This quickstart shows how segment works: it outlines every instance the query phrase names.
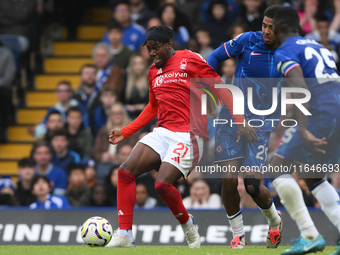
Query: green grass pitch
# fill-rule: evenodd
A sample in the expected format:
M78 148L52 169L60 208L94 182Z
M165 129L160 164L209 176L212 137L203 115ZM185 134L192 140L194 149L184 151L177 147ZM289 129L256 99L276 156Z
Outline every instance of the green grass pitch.
M190 249L185 246L137 246L134 248L105 248L97 247L93 248L85 246L34 246L19 245L15 246L2 246L0 249L0 255L12 255L16 254L25 255L90 255L99 255L132 255L136 254L141 255L173 255L171 254L180 255L223 255L227 254L236 255L260 255L279 254L289 247L285 246L274 249L268 249L263 246L248 246L242 250L233 250L229 247L221 246L203 246L199 249ZM332 253L336 247L326 247L323 252L318 252L317 255Z

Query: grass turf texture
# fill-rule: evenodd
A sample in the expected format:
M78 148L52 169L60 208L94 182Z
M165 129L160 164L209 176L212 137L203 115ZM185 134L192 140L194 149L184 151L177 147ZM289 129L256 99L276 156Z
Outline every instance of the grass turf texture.
M263 246L248 246L242 250L233 250L229 247L221 246L203 246L199 249L190 249L185 246L138 246L134 248L110 248L94 247L94 248L82 245L76 246L33 246L19 245L17 246L2 246L0 249L0 255L11 255L15 254L26 255L37 255L41 254L48 255L88 255L92 254L99 255L110 255L114 254L123 255L131 255L135 254L142 255L166 255L171 254L182 255L222 255L226 254L239 255L254 255L279 254L286 249L291 248L287 246L283 246L276 249L268 249ZM329 254L333 252L336 247L326 247L323 252L319 252L316 254Z

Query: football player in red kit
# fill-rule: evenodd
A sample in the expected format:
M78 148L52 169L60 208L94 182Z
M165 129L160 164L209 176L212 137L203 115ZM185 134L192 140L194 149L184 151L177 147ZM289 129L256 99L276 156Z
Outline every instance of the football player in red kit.
M189 214L183 204L180 193L172 184L181 177L187 177L191 170L199 160L202 154L204 139L208 139L206 118L201 117L195 118L190 110L190 78L213 78L209 86L213 89L214 83L223 83L220 78L201 56L188 50L175 51L172 46L173 31L165 26L154 26L147 31L145 44L154 63L149 70L149 102L139 117L122 129L113 129L109 137L110 143L116 144L122 141L148 124L157 116L158 120L158 127L139 141L136 145L128 158L120 167L118 171L118 179L117 198L119 229L113 236L107 247L134 247L135 243L132 233L133 210L136 198L136 188L135 179L142 174L153 169L160 169L155 184L155 190L167 205L181 225L187 241L190 248L200 248L201 240L193 216ZM243 115L233 115L235 122L246 124L238 126L238 136L245 135L251 140L258 139L255 131L247 125ZM231 92L226 89L218 89L218 93L224 104L232 111L233 102Z

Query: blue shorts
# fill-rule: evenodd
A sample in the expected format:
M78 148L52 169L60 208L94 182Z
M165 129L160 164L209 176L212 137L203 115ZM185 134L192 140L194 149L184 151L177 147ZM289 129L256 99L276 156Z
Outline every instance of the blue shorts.
M307 127L308 131L312 133L315 137L320 138L326 137L327 142L328 144L320 148L324 149L326 152L326 154L322 154L311 149L307 147L307 146L300 136L298 130L298 126L292 127L286 130L284 135L276 152L276 155L287 160L311 165L318 164L338 164L340 161L340 128L331 128L311 127Z
M242 159L242 166L247 167L251 167L255 171L262 172L262 165L265 164L267 155L270 132L256 132L260 141L249 142L247 138L243 135L238 143L236 142L237 136L237 128L236 124L231 127L227 124L225 125L217 125L216 130L215 140L214 163L218 163L235 159Z

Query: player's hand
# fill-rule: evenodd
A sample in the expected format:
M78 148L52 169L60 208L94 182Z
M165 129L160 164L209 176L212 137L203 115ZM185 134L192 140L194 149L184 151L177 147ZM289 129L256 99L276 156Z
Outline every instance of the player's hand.
M121 142L125 139L120 129L112 129L109 138L109 142L112 144L116 144Z
M309 148L314 150L320 153L325 154L326 152L325 150L320 148L320 146L328 145L325 137L321 138L321 139L316 137L311 133L307 130L306 129L304 130L299 130L300 135L308 147Z
M246 125L238 125L238 131L236 143L237 141L238 143L242 135L245 135L248 139L250 142L254 142L259 140L256 131L255 133L255 129L261 132L261 130L257 127L250 127L246 121L245 124Z

